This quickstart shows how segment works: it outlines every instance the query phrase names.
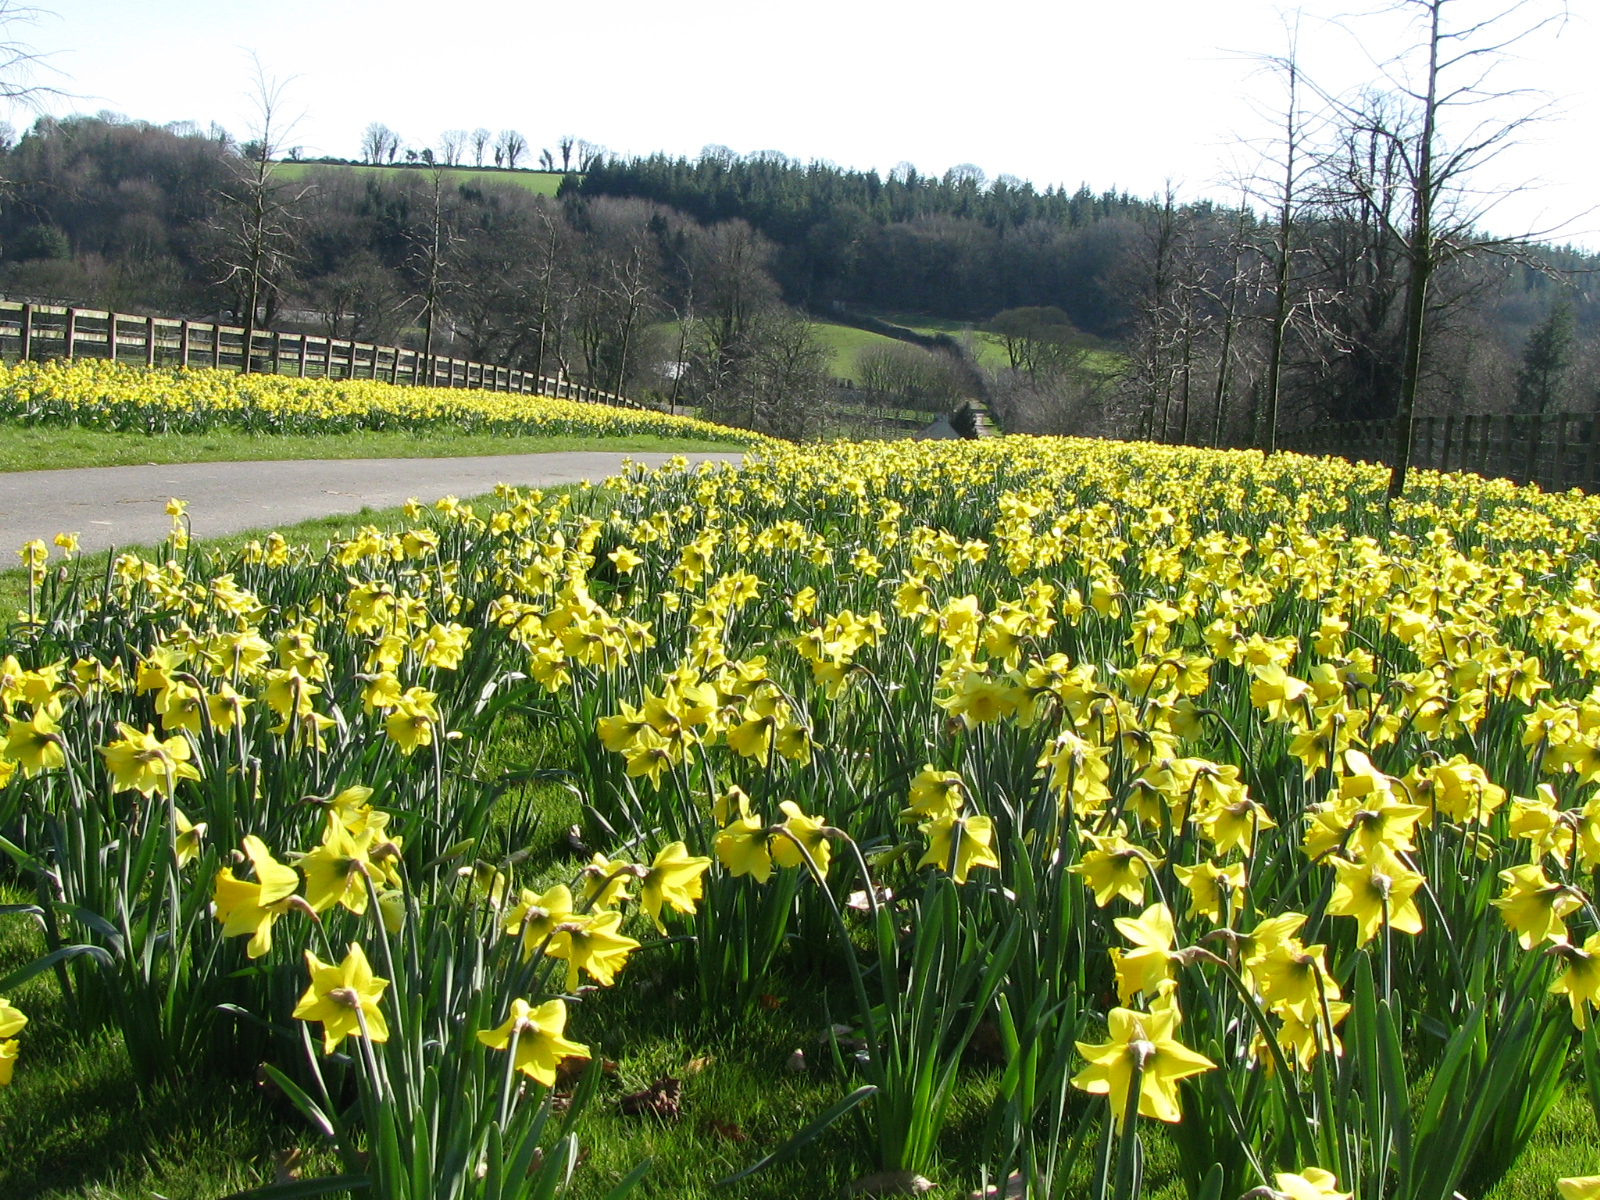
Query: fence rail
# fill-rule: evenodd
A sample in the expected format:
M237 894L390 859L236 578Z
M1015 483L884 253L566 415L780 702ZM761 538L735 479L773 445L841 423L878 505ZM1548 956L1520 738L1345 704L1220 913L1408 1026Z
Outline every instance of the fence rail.
M244 328L203 322L0 299L0 356L14 360L98 358L154 366L202 367L330 379L370 379L401 385L465 388L538 395L633 408L645 407L624 397L563 378L553 378L508 367L436 355L399 347L293 332L255 330L247 348Z
M1589 492L1600 488L1600 413L1559 413L1555 414L1475 414L1421 417L1414 421L1412 466L1430 469L1472 472L1488 478L1506 478L1518 483L1535 483L1548 492L1577 487ZM1279 436L1279 444L1285 449L1385 464L1392 459L1396 423L1390 419L1325 425Z

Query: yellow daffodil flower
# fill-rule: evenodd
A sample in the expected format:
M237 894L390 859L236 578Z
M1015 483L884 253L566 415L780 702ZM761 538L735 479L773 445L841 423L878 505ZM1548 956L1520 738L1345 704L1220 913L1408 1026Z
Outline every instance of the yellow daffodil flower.
M1581 893L1566 885L1552 883L1538 864L1525 864L1500 872L1499 877L1507 886L1501 896L1490 902L1499 909L1506 926L1516 934L1523 950L1529 950L1547 940L1565 943L1567 934L1564 918L1579 909L1583 903Z
M556 884L541 895L525 888L520 890L518 902L504 917L502 927L504 934L521 938L521 958L525 963L544 945L557 926L573 914L573 898L567 886Z
M331 1054L346 1037L364 1035L372 1042L385 1042L388 1038L388 1028L378 1003L390 982L374 975L363 950L357 943L351 943L346 957L336 965L325 964L308 950L305 955L311 979L292 1014L295 1019L323 1024L325 1053Z
M136 790L148 798L158 791L169 794L180 779L198 780L200 772L190 761L191 753L188 741L180 735L161 741L148 727L143 733L124 723L118 723L121 739L104 747L101 752L112 779L113 791Z
M1171 954L1176 934L1172 914L1165 903L1158 903L1146 909L1138 918L1116 918L1113 925L1135 947L1131 952L1112 947L1110 954L1116 978L1119 1001L1126 1006L1140 992L1155 996L1159 985L1171 978Z
M269 952L272 942L272 926L289 908L299 884L299 877L295 870L276 861L263 841L254 835L248 835L242 841L244 852L255 873L255 881L237 879L231 867L220 869L214 882L213 899L215 916L223 924L222 935L228 937L251 935L246 955L253 960Z
M1364 945L1374 937L1385 922L1395 931L1414 935L1422 932L1423 922L1412 896L1425 882L1423 875L1409 869L1388 847L1379 845L1358 863L1335 857L1329 860L1335 869L1337 881L1325 911L1330 915L1352 917L1358 922L1357 945Z
M549 942L547 953L552 957L567 960L566 990L570 992L577 990L580 969L602 986L610 986L614 981L615 973L624 966L628 956L641 943L618 932L622 919L621 911L611 910L583 918L571 918L559 924Z
M1215 1064L1176 1041L1177 1014L1173 1009L1142 1013L1124 1008L1113 1008L1108 1016L1108 1041L1101 1044L1076 1043L1078 1051L1089 1064L1071 1079L1073 1086L1092 1094L1107 1095L1116 1126L1121 1131L1136 1068L1139 1073L1137 1114L1171 1124L1182 1120L1177 1091L1178 1081L1214 1068Z
M802 845L819 875L826 878L831 855L831 847L823 821L806 815L795 802L785 800L778 806L787 818L772 835L769 852L778 867L797 868L805 864L805 858L800 849Z
M565 1002L561 998L552 999L534 1008L521 998L514 999L507 1020L493 1030L479 1030L476 1036L481 1043L493 1050L513 1049L513 1068L547 1087L554 1086L562 1061L570 1058L586 1060L590 1057L588 1047L564 1037L567 1014Z
M937 818L919 827L928 840L928 848L916 867L932 866L948 872L957 884L964 884L971 869L977 867L1000 869L1001 862L991 847L993 836L992 818L982 815L967 817L954 815Z
M45 711L39 710L26 720L13 716L7 718L7 734L4 746L4 755L19 766L25 776L32 777L46 771L65 767L66 759L58 725Z
M661 848L640 880L639 907L648 915L659 932L667 932L660 915L664 904L680 913L691 914L695 912L697 902L702 898L703 875L712 861L707 857L689 855L684 842L678 841Z
M1554 952L1564 963L1565 970L1549 988L1551 994L1566 995L1570 1003L1574 1025L1580 1030L1588 1028L1588 1007L1600 1006L1600 931L1587 938L1581 948L1557 942Z
M1350 1193L1342 1193L1337 1190L1337 1179L1332 1173L1318 1167L1309 1167L1298 1173L1278 1173L1274 1175L1275 1189L1289 1200L1350 1200Z
M720 863L733 876L751 875L760 883L765 883L770 878L773 867L769 844L770 840L765 823L757 816L745 815L733 821L719 832L714 839L714 850Z

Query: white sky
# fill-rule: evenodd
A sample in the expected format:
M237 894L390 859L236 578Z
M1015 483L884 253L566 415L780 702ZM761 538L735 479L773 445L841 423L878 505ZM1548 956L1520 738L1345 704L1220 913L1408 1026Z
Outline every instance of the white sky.
M569 132L623 153L696 153L708 143L887 170L902 159L935 174L964 161L1034 181L1153 194L1170 178L1183 196L1227 195L1228 162L1241 154L1235 138L1262 131L1250 99L1271 106L1276 87L1244 56L1284 50L1283 6L1259 0L817 0L789 4L765 0L451 0L233 0L33 0L55 11L19 35L51 58L73 99L53 105L56 112L109 109L153 122L216 119L239 135L248 126L249 51L257 52L270 73L297 76L289 94L305 116L294 137L309 152L356 156L361 128L378 119L420 148L448 128L517 128L537 150ZM1502 204L1491 222L1500 233L1552 228L1594 247L1600 240L1600 24L1583 16L1594 0L1573 0L1574 14L1559 36L1537 34L1498 78L1506 85L1545 89L1563 111L1482 178L1488 186L1539 184ZM1305 0L1301 42L1304 65L1323 85L1338 91L1375 74L1369 56L1325 18L1377 6L1382 0ZM1351 22L1379 59L1399 49L1393 21L1364 17ZM1561 0L1528 0L1530 14L1550 12ZM1489 0L1456 0L1466 16Z

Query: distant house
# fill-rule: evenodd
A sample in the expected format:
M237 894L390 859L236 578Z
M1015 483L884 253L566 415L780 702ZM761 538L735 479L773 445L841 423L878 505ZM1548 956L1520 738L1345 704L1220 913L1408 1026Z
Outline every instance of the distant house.
M951 423L948 416L941 416L913 436L915 440L959 440L964 437Z

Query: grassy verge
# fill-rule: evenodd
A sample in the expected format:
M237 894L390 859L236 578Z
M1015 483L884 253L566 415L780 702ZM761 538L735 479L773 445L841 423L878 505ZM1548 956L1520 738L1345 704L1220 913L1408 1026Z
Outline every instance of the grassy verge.
M0 423L0 471L199 462L325 459L459 457L586 450L623 452L736 451L738 446L689 439L644 435L625 437L511 437L455 434L445 429L437 432L363 432L329 435L269 435L222 429L202 434L115 432L77 427L24 426L10 421Z

